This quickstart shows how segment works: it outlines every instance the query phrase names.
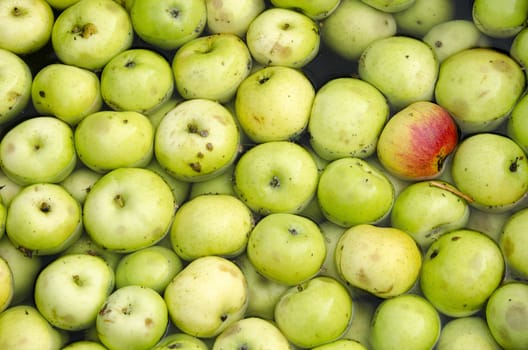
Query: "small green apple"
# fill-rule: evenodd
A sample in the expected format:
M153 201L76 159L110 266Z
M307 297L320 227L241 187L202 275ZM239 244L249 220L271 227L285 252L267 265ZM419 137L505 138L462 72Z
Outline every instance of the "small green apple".
M7 260L0 255L0 313L9 308L11 305L15 293L14 274Z
M528 112L528 95L525 94L519 99L513 108L511 112L510 116L507 121L506 130L506 134L520 146L527 155L528 153L528 124L527 120Z
M207 350L209 349L207 345L204 341L197 337L192 336L185 333L178 332L166 335L157 345L150 350L170 350L174 349L185 350Z
M219 174L226 170L235 160L238 155L240 138L238 127L231 112L219 102L207 99L190 99L178 104L164 116L155 132L154 147L155 156L160 166L177 179L190 182L203 181Z
M235 98L235 113L242 129L251 140L257 143L272 141L281 141L293 139L299 135L306 129L310 116L312 105L315 95L315 89L308 77L300 70L284 66L268 66L251 73L239 86Z
M472 19L476 26L486 35L497 38L508 38L514 36L525 28L528 17L528 2L521 0L517 0L509 1L508 6L504 6L504 2L493 0L475 0L472 5Z
M474 207L470 206L470 214L468 222L466 225L466 228L478 231L484 233L498 243L499 242L503 227L512 214L512 211L507 211L491 212L487 210L481 210Z
M422 254L412 237L403 231L392 227L384 227L367 224L360 224L347 229L342 235L337 244L335 252L336 265L339 273L343 279L353 286L364 290L380 298L390 298L404 293L410 290L417 281L420 274L422 263Z
M524 28L518 33L513 37L509 50L509 55L513 58L524 68L528 65L528 57L526 48L528 47L528 28ZM526 75L526 70L525 73Z
M104 173L122 167L144 167L152 160L154 149L154 129L148 118L144 115L135 111L122 111L102 110L86 116L76 127L74 133L75 148L80 161L89 168L97 172Z
M101 246L93 241L89 235L85 232L83 232L80 237L65 250L60 253L60 255L73 254L86 254L99 257L105 261L109 267L114 271L123 255L114 251L109 250L106 248Z
M179 206L183 203L189 198L191 187L191 183L186 181L180 180L175 178L164 169L161 166L154 156L151 161L145 168L155 172L163 178L167 183L170 187L174 196L176 205Z
M291 286L305 281L319 273L326 256L326 247L323 236L317 224L309 219L295 214L283 213L273 213L264 217L258 222L250 233L247 248L247 256L257 271L271 280Z
M325 344L338 339L344 334L350 325L354 306L353 301L346 287L338 281L330 277L324 276L317 276L298 285L289 288L280 299L275 308L275 321L278 327L289 341L300 348L311 348Z
M454 19L456 7L456 2L452 0L415 0L413 4L404 10L394 13L394 16L399 32L416 37L421 38L435 25Z
M420 295L412 294L402 294L393 298L385 300L376 308L372 321L370 331L372 349L378 350L393 349L404 349L413 350L432 349L437 341L439 337L441 329L441 321L439 313L429 301Z
M293 9L302 13L317 21L323 20L332 14L340 4L341 0L325 0L321 1L303 0L272 0L271 2L273 6L282 8Z
M298 213L303 210L315 194L318 181L318 169L312 156L305 148L296 143L288 141L270 141L255 146L242 154L235 166L234 175L234 190L237 195L250 209L259 214L282 213Z
M230 101L234 96L240 84L250 73L252 66L252 58L246 43L239 37L233 34L220 33L198 37L189 41L180 47L176 52L172 61L172 69L177 90L184 99L201 98L210 99L224 103Z
M6 233L15 246L32 255L49 255L58 253L66 249L78 239L82 232L82 209L79 203L60 185L49 183L39 183L24 187L11 202L6 219Z
M191 183L190 189L189 198L190 199L194 198L200 195L215 194L219 194L236 196L233 186L233 179L234 173L235 163L232 163L224 172L205 181Z
M98 342L89 340L78 340L70 343L61 349L62 350L108 350L105 346Z
M512 213L506 220L500 231L499 240L499 244L502 250L508 267L513 274L522 278L528 278L528 253L525 248L528 243L528 235L525 233L528 232L528 207Z
M354 308L353 318L349 328L343 336L342 339L353 340L368 349L370 348L370 328L373 316L377 307L379 304L379 300L372 298L364 297L366 298L354 298L353 296Z
M187 261L193 260L199 257L210 255L215 255L227 257L234 257L245 251L250 233L254 226L254 220L252 212L241 200L234 196L218 194L220 195L201 195L187 201L177 210L174 216L170 231L170 237L173 249L179 257Z
M393 185L383 172L370 164L365 160L355 157L344 157L333 161L326 166L319 179L317 190L317 196L322 212L329 221L344 227L348 227L363 223L378 223L389 213L394 201L395 193Z
M374 153L379 136L389 117L389 106L383 94L376 88L370 84L357 78L344 77L330 80L318 89L314 98L307 130L310 136L310 144L319 156L327 160L333 160L348 156L365 158Z
M277 7L272 7L265 10L255 17L248 27L245 39L250 52L254 59L261 64L266 65L277 65L295 68L301 68L305 66L314 59L319 51L320 45L320 40L319 25L315 21L305 14L289 9Z
M0 195L1 201L7 208L10 204L12 199L24 186L17 183L12 180L0 169Z
M86 231L94 242L112 251L126 253L134 251L153 245L162 239L168 231L176 208L172 192L168 184L156 172L143 168L120 168L111 171L102 176L94 185L86 198L83 209L83 222Z
M75 168L62 182L58 183L67 190L81 205L84 203L86 196L89 192L95 183L102 175L102 174L82 165Z
M58 10L63 10L77 2L81 0L46 0L50 5L53 9Z
M187 265L174 277L165 290L164 297L171 320L176 327L189 335L206 338L215 337L230 325L244 317L248 302L248 286L244 275L238 266L226 258L214 256L206 256L194 260Z
M466 229L459 229L444 234L431 244L425 255L420 276L420 287L425 297L444 315L454 317L472 316L484 307L485 303L489 297L502 281L505 269L504 259L498 245L486 235L477 231Z
M11 51L0 48L0 77L3 77L0 80L0 125L16 118L26 107L29 103L31 97L32 73L28 64L20 57Z
M414 4L416 0L360 0L365 3L379 10L386 12L393 13L402 11L410 7Z
M0 142L0 165L4 173L19 185L26 185L43 182L58 183L65 179L74 169L77 163L77 156L73 139L73 131L68 124L56 118L47 116L39 116L27 119L16 125L6 133Z
M250 24L256 16L266 9L266 4L264 0L225 0L221 1L213 0L206 0L207 14L207 28L210 33L227 33L234 34L242 38L244 38Z
M502 349L493 337L489 329L485 320L479 316L470 316L466 317L455 318L448 321L443 325L440 336L436 345L436 350L464 350L469 349L492 350L500 350Z
M174 91L175 84L170 63L160 54L150 49L136 48L123 51L114 56L104 67L101 74L101 93L103 101L114 110L125 111L134 111L145 114L156 109L171 97Z

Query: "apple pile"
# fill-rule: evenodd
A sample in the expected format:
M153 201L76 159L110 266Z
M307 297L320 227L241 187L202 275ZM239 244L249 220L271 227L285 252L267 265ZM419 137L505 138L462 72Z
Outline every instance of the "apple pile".
M528 349L528 71L528 0L473 0L103 0L1 0L0 5L0 349L85 350L211 349L215 350L290 349L338 350Z

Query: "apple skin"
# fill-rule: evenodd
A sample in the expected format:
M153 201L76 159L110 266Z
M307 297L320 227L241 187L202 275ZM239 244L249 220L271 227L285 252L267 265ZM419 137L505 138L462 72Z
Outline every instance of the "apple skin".
M86 232L82 232L81 236L73 243L66 249L60 253L60 255L73 254L87 254L93 256L99 257L104 260L111 269L115 271L116 267L123 256L124 255L107 249L94 242L91 238Z
M465 138L459 145L453 155L451 171L455 186L474 200L469 204L484 211L503 212L513 209L525 196L528 190L528 160L521 147L508 137L494 133L478 133Z
M190 99L178 104L164 116L155 132L154 147L155 157L162 168L177 179L190 182L205 181L225 171L238 157L240 144L240 136L237 125L231 112L219 102L206 99Z
M158 1L154 3L149 0L134 0L129 8L130 17L133 25L134 31L142 40L156 47L166 50L175 50L185 43L201 35L206 26L207 18L207 10L205 0L192 1L182 0L176 0Z
M54 63L46 66L37 73L34 78L31 90L32 103L36 111L43 115L52 115L64 121L72 126L76 125L86 116L100 110L103 104L99 77L93 72L79 67L58 63Z
M481 32L489 36L496 38L509 38L514 36L525 28L528 17L528 4L524 1L511 1L505 8L502 2L493 0L475 0L472 5L472 19Z
M79 340L70 343L61 349L62 350L107 350L107 348L100 343L98 342L86 340Z
M486 305L485 314L488 326L492 335L499 345L506 349L518 350L525 349L528 345L528 334L526 331L526 327L528 320L528 285L523 282L511 282L502 285L496 289L490 297Z
M277 65L295 68L301 68L305 66L314 59L319 51L320 45L320 36L318 24L308 16L296 11L288 9L276 7L272 7L265 10L255 17L248 27L246 34L246 42L253 58L260 64L273 66Z
M222 173L215 176L210 179L205 181L195 182L191 184L190 189L189 195L189 199L192 199L198 196L202 195L219 194L236 196L233 186L233 176L234 172L235 164L233 163Z
M43 183L25 186L11 202L6 219L6 234L16 247L31 255L50 255L58 253L66 249L78 239L82 232L82 209L79 203L62 187L56 184L48 183Z
M438 177L444 169L444 161L455 149L458 143L458 126L447 111L436 103L425 101L418 101L411 104L394 114L388 121L381 132L377 145L377 156L384 168L392 174L405 180L424 180Z
M253 214L250 210L241 200L232 195L219 195L202 195L187 201L177 210L174 216L170 231L170 238L173 249L179 257L187 261L193 260L199 257L210 255L215 255L233 258L245 251L250 233L254 226Z
M338 340L312 348L312 350L366 350L367 348L360 343L354 340L348 339L338 339Z
M101 174L122 167L144 167L151 161L154 151L154 129L146 116L138 112L132 111L122 111L102 110L86 116L77 126L74 131L75 148L80 161L89 168Z
M454 19L456 3L451 0L415 0L411 6L404 10L394 13L394 17L396 21L399 32L405 34L415 37L421 38L435 25Z
M379 10L386 12L393 13L402 11L410 7L414 4L416 0L395 0L397 1L391 0L360 0L365 3Z
M5 349L29 350L40 349L60 349L68 343L69 335L67 332L54 328L39 312L36 307L29 305L16 305L0 313L0 328L3 330L0 333L0 348ZM31 334L30 338L27 334Z
M317 90L313 103L307 130L310 136L310 144L316 153L325 160L333 160L347 156L365 158L374 153L378 138L389 117L389 106L383 94L372 85L357 78L345 77L330 80Z
M0 313L10 307L14 296L15 291L14 278L14 274L7 260L0 256Z
M234 175L234 190L238 197L254 212L261 215L266 215L272 213L298 213L303 210L315 194L319 176L317 166L311 154L303 147L293 142L287 141L273 141L259 144L242 154L235 166Z
M164 292L164 298L168 308L170 319L177 328L190 335L205 338L215 337L230 325L244 317L248 302L248 286L244 275L238 266L225 258L214 256L206 256L194 260L184 267L171 281Z
M132 45L134 34L131 20L126 10L114 0L80 0L61 12L55 20L52 30L51 39L52 47L59 60L66 64L70 64L91 70L100 70L117 54L127 49Z
M233 98L240 84L250 73L252 66L252 58L246 43L239 37L233 34L219 33L193 39L180 47L176 52L172 61L172 68L177 90L184 99L201 98L215 100L225 104Z
M470 349L493 350L500 350L502 349L493 337L485 320L479 316L469 316L467 317L455 318L448 321L443 325L440 336L436 345L436 350L461 350Z
M58 184L64 187L82 206L88 193L91 189L95 183L102 175L102 174L82 165L78 165L64 180Z
M520 146L527 155L528 153L528 124L527 120L528 110L528 95L524 94L517 102L513 108L509 117L506 123L506 134Z
M504 260L499 246L490 238L484 234L477 231L466 229L459 229L444 234L431 244L424 257L420 279L420 286L424 296L444 315L452 317L461 317L470 316L481 310L489 297L502 281L505 269Z
M257 143L272 141L283 141L292 139L301 134L307 126L310 116L313 100L315 96L315 89L308 77L300 70L284 66L268 66L251 73L239 86L235 98L235 115L242 129L249 139Z
M4 77L0 82L0 125L4 124L16 118L26 107L29 104L31 96L31 88L33 76L29 66L22 58L10 51L0 48L0 74Z
M275 308L275 321L278 327L289 341L300 348L312 348L339 339L351 324L354 304L345 286L333 278L325 276L317 276L300 284L289 288L280 299Z
M105 248L116 252L127 253L141 249L155 244L163 238L169 230L176 207L171 189L165 181L157 174L150 170L142 168L119 168L103 175L94 185L86 198L83 209L83 221L85 230L94 242Z
M378 223L388 215L393 204L395 196L394 186L384 173L363 159L354 157L344 157L333 161L326 166L319 179L317 190L317 197L324 216L330 221L340 226L347 227L366 223L373 224Z
M110 349L121 350L134 350L149 349L158 343L165 333L169 323L168 316L167 307L161 295L152 289L140 286L130 285L115 290L106 299L96 318L96 328L98 337L103 345Z
M9 206L13 198L24 186L17 183L10 179L4 172L0 170L0 193L1 201L6 208Z
M293 9L302 13L306 15L315 20L319 21L324 19L331 15L336 9L340 5L341 0L325 0L321 1L301 0L272 0L271 2L273 6L283 8Z
M216 337L211 350L237 349L241 348L254 349L262 349L264 348L278 350L292 350L288 340L272 321L256 317L247 317L232 324Z
M206 343L199 338L189 335L185 333L173 333L168 335L167 335L154 347L150 350L169 350L173 349L190 350L207 350L209 349Z
M155 172L163 178L167 183L171 189L174 196L175 202L178 207L183 203L189 198L191 187L191 183L186 181L176 179L164 169L161 166L155 157L153 157L150 163L145 167L148 169Z
M360 224L347 229L338 241L335 253L336 266L341 277L351 285L364 290L373 295L384 299L393 297L404 293L410 290L418 279L422 263L422 254L415 242L407 233L396 228L375 226L368 224Z
M509 55L514 59L524 68L528 65L528 57L526 49L528 46L528 28L524 28L518 33L513 37L509 51ZM526 75L526 70L525 73Z
M525 74L517 62L506 54L495 49L478 47L463 50L456 53L443 60L440 66L434 93L436 103L446 109L456 121L462 132L467 133L474 133L492 131L504 122L524 90L525 84Z
M512 274L521 278L522 279L528 279L528 252L521 247L525 247L528 242L526 232L528 225L528 208L523 209L519 210L508 216L500 230L499 239L499 244L504 255L504 258L509 269Z
M94 324L98 313L102 305L113 290L115 283L114 272L102 258L86 254L68 254L57 258L43 268L36 280L34 290L35 305L41 314L53 325L58 328L70 331L76 331L86 329ZM55 290L54 286L60 286L60 291Z
M244 37L250 24L256 16L266 9L266 5L264 0L224 0L220 2L215 0L206 0L207 14L207 30L211 33L227 33L234 34L242 38Z
M146 114L160 106L172 96L175 85L171 67L168 61L160 54L150 49L138 49L129 49L119 53L110 60L103 68L101 75L101 86L100 86L102 98L106 104L115 110L124 111L135 111L144 114Z
M44 116L37 116L23 121L10 129L0 142L0 165L4 173L15 182L22 186L26 185L45 182L52 183L58 183L65 179L74 169L77 163L77 156L73 139L73 132L70 126L64 122L54 117Z
M250 233L246 252L249 259L258 272L271 280L290 286L301 283L313 277L319 272L326 257L326 247L323 236L318 226L311 220L295 214L283 213L273 213L264 217L258 222Z
M394 110L399 110L414 102L421 101L431 101L433 97L439 69L438 61L432 49L429 45L418 39L401 35L395 35L374 41L365 48L358 61L358 69L359 77L377 87L386 97Z
M441 319L439 314L432 304L420 295L412 294L404 294L385 300L377 307L373 317L370 332L370 341L373 349L379 350L401 348L411 350L432 349L434 346L440 334L441 328Z

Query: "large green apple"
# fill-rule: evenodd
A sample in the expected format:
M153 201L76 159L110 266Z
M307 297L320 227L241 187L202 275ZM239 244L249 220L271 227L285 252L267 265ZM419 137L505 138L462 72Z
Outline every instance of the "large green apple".
M225 0L221 1L213 0L206 0L207 14L207 28L210 33L227 33L234 34L244 39L244 37L250 24L256 16L266 9L266 4L264 0Z
M502 349L493 337L490 331L485 319L479 316L470 316L466 317L454 318L444 323L436 347L437 350L464 350L469 349L492 350L500 350Z
M444 234L431 244L425 255L420 278L420 287L425 297L442 313L447 316L456 317L472 316L484 307L485 303L489 297L502 281L505 268L504 258L498 245L486 235L477 231L466 229L459 229Z
M0 48L0 125L6 123L11 120L16 118L26 107L29 104L31 95L32 73L29 66L22 58L10 51Z
M323 236L317 224L306 218L295 214L283 213L273 213L264 217L258 222L250 233L247 248L247 256L257 271L271 280L291 286L303 282L316 275L321 268L326 256L326 247Z

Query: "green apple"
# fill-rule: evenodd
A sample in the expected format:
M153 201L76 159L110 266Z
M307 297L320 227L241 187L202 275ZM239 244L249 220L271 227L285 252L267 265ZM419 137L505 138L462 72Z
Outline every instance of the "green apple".
M35 304L40 313L47 319L49 323L58 328L70 331L76 331L86 329L95 324L97 315L102 305L113 290L115 283L114 271L103 259L87 254L68 254L57 258L43 268L36 279L34 291Z
M109 250L106 248L101 246L93 241L89 235L84 231L79 238L66 249L60 253L60 255L73 254L87 254L93 256L99 257L104 260L113 271L117 266L123 255L114 251Z
M220 195L202 195L186 201L175 213L170 231L170 237L173 249L183 260L189 261L206 255L217 255L231 258L240 254L245 250L250 233L254 226L253 214L243 202L235 196L219 194Z
M510 0L507 4L503 1L493 0L475 0L472 5L472 19L476 26L486 35L497 38L509 38L514 36L525 28L528 17L528 2L521 0Z
M293 142L287 141L271 141L257 145L242 154L235 166L234 175L234 190L238 197L252 210L256 213L265 215L272 213L300 213L315 195L318 179L318 169L312 156L305 148Z
M373 316L370 332L372 349L378 350L391 349L404 349L413 350L432 349L437 341L439 337L441 329L441 320L439 314L432 304L420 295L412 294L403 294L393 298L385 300L377 307Z
M360 343L354 340L348 339L338 339L338 340L312 348L312 350L366 350L367 348Z
M150 170L142 168L119 168L103 175L94 185L86 198L83 209L83 222L86 231L94 242L107 249L118 252L126 253L138 250L155 244L165 236L169 229L175 209L174 197L170 188L161 176Z
M366 47L359 58L358 67L359 77L377 87L385 96L393 109L398 110L414 102L432 100L439 69L438 61L432 49L429 45L418 39L401 35L395 35L374 41Z
M53 9L58 10L63 10L81 0L46 0L50 5ZM118 2L120 1L115 1Z
M300 70L284 66L268 66L251 73L239 86L235 98L235 113L242 129L251 140L257 143L272 141L282 141L292 139L299 135L306 129L310 116L312 104L315 96L315 89L308 77Z
M287 339L296 346L303 348L311 348L325 344L340 338L348 328L352 319L353 309L353 301L345 286L333 278L325 276L317 276L300 284L289 288L280 299L275 308L275 322Z
M417 281L420 274L422 263L422 254L412 237L403 231L392 227L384 227L367 224L360 224L347 229L342 235L337 244L335 255L337 269L342 278L351 285L364 290L371 294L380 298L390 298L404 293L410 290Z
M189 198L191 187L191 183L186 181L180 180L175 178L164 169L161 166L155 157L153 157L150 163L144 167L153 171L162 177L167 183L170 187L174 196L175 201L177 206L178 206L185 202Z
M7 213L7 205L3 203L3 202L0 196L0 239L4 237L5 233L5 228Z
M215 337L230 325L244 317L248 302L248 286L244 275L238 266L226 258L214 256L206 256L194 260L187 265L174 277L165 290L164 298L168 308L170 318L176 327L189 335L206 338Z
M15 246L7 236L4 236L0 241L0 257L6 261L12 274L14 289L10 305L13 306L32 299L34 283L39 272L44 265L44 261L42 257L38 256L29 256Z
M414 4L416 0L360 0L365 3L379 10L386 12L393 13L402 11L410 7Z
M493 337L489 329L485 320L479 316L469 316L465 317L455 318L448 321L443 325L436 347L437 350L463 350L470 349L493 350L500 350L502 349Z
M317 224L309 219L295 214L285 213L273 213L264 217L258 222L250 233L247 248L247 256L257 271L264 276L274 281L291 286L308 280L319 272L326 257L326 245L322 234Z
M377 88L366 82L357 78L343 77L329 80L317 90L313 103L307 130L310 136L310 143L317 155L327 160L333 160L349 156L354 157L365 158L374 153L379 136L389 117L389 106L384 96Z
M1 201L6 208L10 205L12 198L25 186L19 184L15 182L11 179L0 169L0 195Z
M233 323L215 338L212 348L212 350L237 349L262 349L262 348L278 350L292 350L288 340L285 336L272 321L267 320L257 317L247 317Z
M260 64L273 66L277 65L295 68L301 68L305 66L313 60L319 51L320 45L320 35L318 23L305 14L289 9L277 7L273 7L265 10L255 17L248 27L245 39L250 52L254 59Z
M145 42L159 48L166 50L173 50L178 48L186 42L198 37L204 30L206 26L207 16L207 11L205 0L187 1L189 0L166 0L153 2L149 0L133 0L129 8L130 17L133 25L134 32Z
M528 95L524 94L515 104L507 121L506 128L506 134L520 146L527 155L528 153L528 125L527 121L528 111Z
M0 125L4 124L18 117L28 105L31 97L32 73L28 64L19 56L8 50L0 49Z
M420 38L421 38L435 25L454 19L456 7L456 2L452 0L415 0L411 6L401 11L394 13L394 17L396 21L399 32L405 34Z
M441 63L448 57L463 50L477 47L488 46L488 39L476 26L473 21L465 19L453 19L439 23L430 28L428 32L423 35L422 40L432 47L440 63Z
M87 195L95 183L102 175L102 174L83 165L79 165L62 181L59 184L63 187L82 205L84 202Z
M491 212L487 210L481 210L474 207L470 206L470 214L468 222L466 225L466 228L478 231L483 233L487 235L491 238L496 242L499 242L503 227L512 214L512 211L496 212Z
M504 258L508 267L514 275L524 279L528 278L528 253L524 248L528 242L528 237L526 233L528 229L528 208L524 208L509 215L500 231L499 240L499 244L504 255Z
M466 229L459 229L444 234L431 244L424 257L420 279L420 286L424 296L444 315L452 317L459 317L470 316L481 310L489 297L502 281L505 269L504 259L498 245L486 235L477 231Z
M69 334L53 327L49 323L39 312L33 305L18 305L9 308L0 314L0 329L3 329L0 333L0 348L5 349L30 350L41 349L49 349L58 350L67 344L69 338Z
M6 133L0 142L0 165L4 173L15 182L21 185L26 185L43 182L58 183L65 179L74 169L77 163L77 156L73 139L73 132L70 126L57 118L45 116L39 116L27 119L16 125Z
M242 38L244 38L250 24L256 16L266 9L266 4L264 0L225 0L221 1L213 0L206 0L207 24L207 30L211 33L227 33L234 34Z
M203 181L219 174L226 170L235 160L239 153L240 141L240 136L237 125L231 112L219 102L207 99L190 99L177 105L162 118L155 133L154 148L155 156L161 167L177 179L190 182Z
M518 33L514 36L511 42L509 50L509 55L513 58L524 68L528 65L528 57L526 49L528 46L528 28L524 28ZM526 75L526 70L525 73Z
M379 300L367 297L363 298L354 298L353 296L354 308L353 318L350 326L342 338L343 339L351 340L357 342L369 350L370 347L370 328L373 316L377 307L379 304Z
M321 21L321 40L327 47L338 55L348 60L354 61L358 60L365 48L375 40L392 36L396 34L397 30L396 22L393 14L381 11L359 0L341 0L339 5L331 15Z
M172 249L159 245L153 245L125 255L120 259L115 269L115 278L116 288L120 288L129 285L138 285L148 287L162 294L168 284L172 279L183 267L183 262Z
M325 0L321 1L301 0L272 0L271 2L274 7L277 7L291 9L298 11L306 15L315 20L319 21L324 19L331 15L336 9L340 5L341 0Z
M65 346L66 347L61 348L61 350L107 350L107 348L101 344L101 343L89 340L78 340L73 342L72 342Z
M250 73L252 66L252 58L246 43L239 37L233 34L220 33L198 37L189 41L180 47L176 52L172 61L172 68L177 90L184 99L201 98L210 99L224 103L230 101L234 96L240 84Z
M247 281L248 287L248 303L245 315L246 317L250 316L257 317L269 320L273 320L275 306L284 292L288 289L289 286L279 282L271 280L259 273L248 257L247 253L243 253L233 260L243 273Z
M149 349L156 345L165 333L169 322L168 317L167 307L162 296L152 289L145 287L133 285L129 285L115 290L107 298L97 315L96 322L96 328L98 337L103 345L110 349L117 350L136 350Z
M14 274L7 260L0 255L0 313L7 309L11 306L12 302L15 292L14 278Z
M201 195L215 194L219 194L236 196L233 186L233 177L234 173L235 163L232 163L224 172L205 181L191 183L189 197L191 199Z
M43 115L52 115L73 126L79 123L84 117L101 109L103 102L101 95L101 90L99 77L93 72L83 68L59 63L54 63L46 66L36 74L33 81L31 93L33 105L37 112Z
M485 314L489 329L494 338L500 346L505 349L519 350L528 348L528 334L527 330L528 318L528 284L521 282L513 282L504 284L496 289L490 297L486 305Z
M176 93L158 107L152 111L145 112L145 114L149 119L156 130L158 127L160 122L168 112L170 112L175 106L184 101L184 100L181 96L177 96L177 94Z
M154 151L154 129L148 118L144 115L135 111L122 111L102 110L86 116L77 126L74 131L75 148L80 161L89 168L97 172L104 173L122 167L144 167L151 161Z
M23 55L34 53L46 45L51 37L52 29L55 18L51 7L46 0L10 0L0 2L0 48L11 51L16 54Z
M145 114L159 107L172 96L175 84L170 63L160 54L150 49L136 48L123 51L114 56L104 67L101 74L101 94L105 103L114 110L125 111L134 111Z
M188 350L207 350L209 349L207 345L204 341L197 337L192 336L185 333L178 332L167 335L154 347L150 350L169 350L173 349Z
M391 226L402 230L411 235L423 250L426 250L438 237L447 232L465 227L469 221L471 211L466 199L455 187L448 183L440 181L421 181L411 184L402 190L395 200L391 213L390 220Z
M345 282L341 277L337 269L335 258L335 251L338 242L343 233L345 232L346 228L345 228L327 220L326 220L318 224L320 230L323 235L326 246L326 253L325 260L322 266L318 275L327 276L332 277L343 282Z
M126 10L114 0L81 0L61 11L54 23L51 36L52 47L59 60L66 64L70 64L91 70L100 70L117 54L131 47L134 38L134 34L131 20Z
M438 78L434 93L436 102L447 110L456 121L463 133L472 133L490 131L496 129L507 117L524 90L525 84L525 74L519 64L507 54L492 48L483 48L478 47L462 50L444 59L440 65Z
M377 223L390 213L395 197L395 191L392 184L382 171L371 165L366 160L355 157L344 157L333 161L326 166L319 179L317 190L317 196L322 212L329 221L344 227L348 227L363 223Z
M508 137L494 133L479 133L468 137L462 141L454 153L451 171L455 186L461 191L473 199L471 205L483 210L503 212L511 209L524 198L528 190L528 160L521 147Z
M80 237L82 230L82 210L80 204L62 187L56 184L46 183L27 185L13 198L8 211L6 221L6 234L16 247L31 255L49 255L59 253L67 248Z

